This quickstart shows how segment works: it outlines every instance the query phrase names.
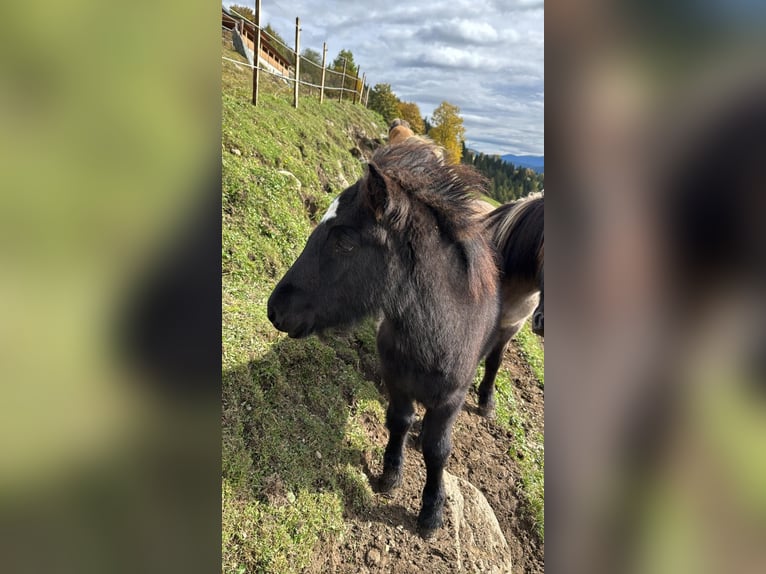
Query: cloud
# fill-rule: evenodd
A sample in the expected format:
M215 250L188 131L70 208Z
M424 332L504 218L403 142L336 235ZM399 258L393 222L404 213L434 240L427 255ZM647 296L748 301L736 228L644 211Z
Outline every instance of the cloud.
M443 46L424 50L419 53L403 58L394 58L395 63L400 66L420 68L455 68L473 70L480 70L484 72L497 71L503 67L503 61L496 57L484 57L466 50L449 46Z
M544 59L543 2L538 0L411 0L391 6L368 0L338 0L331 4L318 0L265 0L263 4L263 23L269 22L290 44L294 38L295 16L301 17L301 46L321 51L323 41L327 42L330 61L342 49L350 50L371 84L388 83L400 99L417 103L424 115L431 115L435 107L445 100L461 107L467 139L474 148L485 153L517 153L542 154L544 147Z
M447 21L429 24L420 31L419 35L422 40L447 43L471 44L475 45L494 44L500 40L501 36L498 32L490 23L463 19L455 19Z

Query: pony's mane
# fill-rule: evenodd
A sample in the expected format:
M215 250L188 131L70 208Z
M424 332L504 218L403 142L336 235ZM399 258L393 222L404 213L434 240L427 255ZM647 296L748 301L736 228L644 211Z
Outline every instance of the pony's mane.
M487 216L486 224L491 231L494 243L503 261L503 268L506 273L512 270L526 278L532 279L536 276L538 268L543 264L544 250L544 192L538 192L526 196L514 202L503 205Z
M426 226L433 225L433 218L442 233L460 248L467 271L470 293L475 296L485 293L493 286L496 270L491 249L484 234L483 225L475 207L475 202L481 193L485 193L488 185L486 179L471 166L447 164L444 160L443 148L424 138L412 137L398 144L384 147L376 151L371 161L388 179L395 189L390 190L391 201L389 223L397 231L411 233L416 236L424 231Z

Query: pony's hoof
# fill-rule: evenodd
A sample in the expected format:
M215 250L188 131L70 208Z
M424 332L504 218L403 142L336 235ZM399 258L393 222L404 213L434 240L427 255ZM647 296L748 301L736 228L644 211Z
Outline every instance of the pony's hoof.
M481 416L489 420L496 420L496 412L494 404L479 404L478 409Z
M429 516L423 516L422 511L421 514L418 518L417 525L417 533L424 539L431 539L443 524L441 513L435 513Z
M386 493L390 492L401 485L402 479L402 475L401 471L393 470L385 470L378 480L378 491L381 493Z

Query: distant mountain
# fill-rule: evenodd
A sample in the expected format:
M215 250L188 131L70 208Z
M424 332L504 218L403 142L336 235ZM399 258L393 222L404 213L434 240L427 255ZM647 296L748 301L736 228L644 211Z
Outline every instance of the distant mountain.
M487 195L499 203L506 203L520 198L532 192L543 190L545 176L542 172L542 157L526 156L509 156L515 158L527 160L533 157L538 160L533 167L527 167L518 163L511 163L498 154L489 155L478 152L469 148L463 148L461 163L471 165L489 180Z
M517 166L529 167L538 173L544 173L544 156L522 155L507 154L500 157L501 159L507 163L511 163Z

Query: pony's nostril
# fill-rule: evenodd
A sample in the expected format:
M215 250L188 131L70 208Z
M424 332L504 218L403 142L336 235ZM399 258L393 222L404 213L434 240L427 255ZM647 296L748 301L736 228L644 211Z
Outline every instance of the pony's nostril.
M267 304L267 317L272 324L279 329L286 319L286 315L290 315L288 311L291 306L291 299L296 289L290 283L279 283L271 295Z

